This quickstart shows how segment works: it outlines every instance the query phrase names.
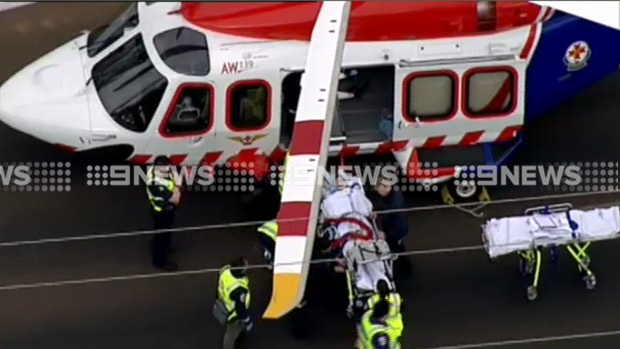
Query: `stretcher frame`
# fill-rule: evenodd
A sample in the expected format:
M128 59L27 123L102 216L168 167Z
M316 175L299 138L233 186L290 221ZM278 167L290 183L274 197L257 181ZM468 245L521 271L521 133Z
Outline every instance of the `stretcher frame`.
M386 277L392 291L396 291L396 287L393 275L393 263L396 258L391 252L389 246L385 240L373 240L368 242L363 246L359 244L356 246L357 252L350 258L345 258L347 262L347 267L345 274L348 292L348 299L347 316L353 319L356 315L360 315L366 310L368 299L375 294L375 290L362 290L356 287L356 281L355 276L358 267L374 262L381 261L386 271ZM364 247L372 244L374 259L366 259L364 253L370 251L363 251Z
M556 263L559 253L558 246L564 246L577 265L578 271L587 290L594 290L597 284L597 280L595 275L589 267L591 260L587 252L593 241L580 240L575 237L575 239L564 244L559 245L554 243L534 244L528 249L517 251L519 259L519 270L526 283L526 296L528 300L533 301L537 299L541 273L541 269L543 257L543 251L548 250L550 254L552 262ZM537 214L547 215L557 213L566 213L569 222L573 222L570 217L570 212L573 208L572 203L562 203L558 204L532 207L525 210L524 215L529 216ZM482 232L482 240L486 251L489 252L489 245L484 233L486 229L486 223L481 226Z
M370 224L370 228L372 235L372 240L367 241L373 243L376 258L373 260L365 260L361 252L355 255L355 258L351 259L343 255L341 249L337 255L345 257L346 264L345 275L347 286L348 296L347 317L351 319L364 312L369 298L375 294L374 290L362 290L357 288L355 275L358 267L364 264L377 261L378 260L384 263L384 267L387 272L386 276L393 291L396 289L393 274L393 261L397 258L391 252L386 241L377 239L379 231L375 219L370 217L364 217ZM356 221L361 225L368 225L368 223L353 217L357 212L351 212L343 215L337 219L325 219L321 211L318 227L317 225L317 237L332 242L338 240L333 238L335 234L335 227L342 221ZM350 238L345 235L344 239L355 239L355 233L350 233ZM334 252L330 247L324 253ZM359 186L356 182L352 187ZM358 248L362 247L358 244Z

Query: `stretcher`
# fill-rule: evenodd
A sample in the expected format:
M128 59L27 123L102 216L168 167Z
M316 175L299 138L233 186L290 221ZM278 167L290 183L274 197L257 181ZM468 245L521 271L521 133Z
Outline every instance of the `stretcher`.
M599 208L588 210L578 210L568 203L555 205L535 207L527 209L522 216L491 219L482 225L482 240L486 251L491 259L514 253L519 256L519 268L526 281L526 294L529 301L537 298L543 256L543 252L549 251L552 261L556 261L559 251L559 247L563 246L576 263L578 271L587 289L592 291L596 286L596 277L590 268L590 258L587 253L588 248L596 241L614 239L620 237L620 207Z
M339 178L339 184L330 186L324 190L321 206L321 215L317 238L328 241L328 251L342 262L338 265L343 268L346 278L349 297L349 304L346 312L350 317L362 311L366 304L368 298L374 294L376 285L379 280L385 280L395 289L393 278L393 256L386 241L382 239L374 221L371 217L373 209L372 203L368 199L359 179L355 177Z

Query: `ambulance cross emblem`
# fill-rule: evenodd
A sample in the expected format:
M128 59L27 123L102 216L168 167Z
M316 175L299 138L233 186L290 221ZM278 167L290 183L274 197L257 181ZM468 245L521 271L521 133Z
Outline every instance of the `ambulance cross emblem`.
M570 45L565 54L564 58L564 62L569 72L572 72L580 70L586 67L591 55L591 51L588 44L584 41L577 41Z

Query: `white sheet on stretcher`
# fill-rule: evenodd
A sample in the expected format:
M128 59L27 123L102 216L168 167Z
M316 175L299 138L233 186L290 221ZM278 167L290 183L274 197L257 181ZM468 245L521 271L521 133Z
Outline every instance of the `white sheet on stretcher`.
M358 266L355 276L355 282L357 290L368 291L374 291L378 281L382 279L389 283L390 283L385 263L378 259L377 261L369 262ZM346 256L346 251L354 246L354 242L350 241L343 246L343 252Z
M566 244L576 241L592 241L610 239L620 236L620 207L615 206L610 208L600 209L595 209L587 211L575 210L570 210L570 219L577 224L576 232L571 228L566 213L556 213L548 215L538 215L492 219L486 223L483 233L487 244L486 249L491 258L512 253L517 251L529 249L534 246L549 245L555 244L560 245Z
M372 229L372 223L365 217L369 217L373 210L373 206L369 199L365 196L364 189L360 186L354 186L339 190L333 191L325 196L321 205L321 210L322 214L325 219L339 219L345 217L356 219L365 222L368 227ZM355 231L360 229L357 224L344 222L337 225L338 237L341 237L350 232Z

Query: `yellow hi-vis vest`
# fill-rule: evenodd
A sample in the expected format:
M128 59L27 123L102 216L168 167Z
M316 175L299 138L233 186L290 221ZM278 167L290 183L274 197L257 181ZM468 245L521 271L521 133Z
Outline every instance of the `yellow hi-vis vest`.
M400 349L401 347L399 341L401 339L389 331L389 326L378 324L373 324L370 320L372 314L372 310L368 310L362 317L359 328L359 338L361 346L360 349L373 349L372 340L375 335L385 334L389 337L390 343L390 348L395 349Z
M152 167L148 170L147 177L147 193L149 201L153 207L156 212L160 212L163 210L166 203L164 199L161 197L154 196L150 191L149 188L152 185L160 185L164 186L168 190L172 192L175 188L176 184L173 180L169 179L162 178L155 176L154 171L154 167Z
M388 322L391 331L397 338L401 336L404 328L404 326L400 309L402 303L402 299L398 293L391 293L388 297L387 301L390 305L390 309L387 322ZM367 303L368 309L372 309L376 303L381 300L380 295L376 294L369 298Z
M265 223L258 228L257 231L267 236L271 239L275 241L278 233L278 225L276 221L277 220L273 220Z
M234 277L231 272L230 266L226 266L220 271L218 283L218 297L224 304L229 314L228 319L229 321L237 316L235 309L235 302L230 297L231 293L239 287L245 288L247 291L247 296L245 300L245 305L247 309L249 309L250 303L249 277L244 277L240 279Z
M287 151L282 167L282 171L280 172L281 176L279 180L279 191L281 195L282 195L284 183L284 179L286 168L289 158L289 154Z

